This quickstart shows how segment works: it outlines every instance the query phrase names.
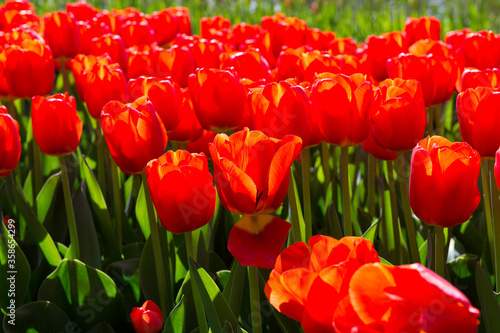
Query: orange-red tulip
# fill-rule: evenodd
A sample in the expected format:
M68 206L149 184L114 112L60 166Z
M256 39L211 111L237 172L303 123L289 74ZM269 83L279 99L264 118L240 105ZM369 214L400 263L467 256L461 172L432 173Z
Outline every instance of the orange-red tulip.
M122 37L125 44L126 48L146 44L151 44L155 42L155 37L154 32L147 20L144 19L139 22L133 21L129 21L122 25L120 30L120 34Z
M352 277L349 288L349 301L345 307L344 314L338 314L335 320L335 331L340 333L361 332L406 332L411 333L430 332L434 333L443 332L454 332L473 333L477 332L479 312L462 293L447 281L430 270L419 264L396 266L386 266L379 263L365 265L358 269Z
M416 216L428 224L443 227L451 227L464 222L468 220L477 207L480 201L480 193L477 185L480 169L481 158L477 152L466 143L458 142L454 143L440 136L435 136L426 138L419 142L413 150L411 162L411 170L409 196L412 209Z
M307 81L312 82L315 78L316 75L321 73L326 72L337 74L342 72L341 58L337 57L325 52L321 53L320 51L315 50L310 52L302 53L300 59L300 63L302 66L302 70L303 76L299 76L300 81Z
M495 158L495 162L494 171L496 183L499 188L500 188L500 148L496 153Z
M132 46L126 50L128 58L128 66L126 72L128 80L142 76L152 76L154 73L154 68L153 55L159 48L156 43L150 45L144 44L137 46Z
M79 36L79 42L78 53L83 54L91 54L91 49L92 39L99 37L102 35L110 33L110 28L95 18L88 21L77 21L78 30Z
M223 50L223 46L221 42L214 40L201 39L190 44L190 51L192 55L194 61L194 65L195 69L208 68L220 68L220 60L219 58Z
M25 39L18 45L10 45L6 50L6 59L4 73L6 81L12 95L18 98L30 98L36 95L47 95L52 91L55 77L54 66L54 60L50 48L39 40L35 39L33 40Z
M277 60L277 75L279 80L285 80L291 78L303 78L304 74L303 71L302 58L302 54L313 50L307 46L302 46L295 49L291 48L287 48L281 52Z
M334 32L328 31L323 31L319 29L315 28L309 28L307 31L305 44L311 46L313 49L321 51L327 50L328 45L331 41L335 40L336 36Z
M223 15L219 15L214 17L205 17L201 18L200 23L200 28L201 34L200 34L202 38L211 39L213 36L213 30L218 31L225 29L230 29L231 25L230 20L222 16Z
M179 123L181 116L179 109L178 100L180 97L181 92L180 88L176 83L166 79L151 77L146 77L142 76L136 79L131 79L128 83L128 91L130 100L135 100L143 96L148 96L160 118L164 125L167 132L168 132L176 128Z
M387 150L378 145L373 138L370 130L370 133L365 141L363 141L362 146L365 151L373 155L375 158L388 161L392 161L396 160L397 156L397 153L392 151Z
M286 136L281 140L270 138L260 131L251 131L246 129L235 133L229 137L225 134L218 134L209 148L214 164L214 176L220 200L226 209L234 213L247 214L273 212L281 205L287 193L289 180L290 166L300 152L302 145L300 138L292 135Z
M146 173L148 186L157 212L163 226L167 230L175 234L193 231L207 224L213 216L216 203L216 193L213 183L213 178L208 169L207 157L203 154L192 154L184 150L170 151L158 158L152 160L147 164Z
M100 63L96 63L91 70L84 72L83 83L83 96L90 114L94 119L99 119L104 105L110 101L127 102L126 85L126 79L118 64L107 65Z
M439 40L441 35L441 25L439 20L435 17L424 17L418 18L408 17L405 22L404 33L409 45L411 45L417 41L424 39Z
M153 105L146 96L136 99L133 103L125 104L118 101L112 101L106 104L103 109L100 118L102 129L111 154L114 160L123 172L130 174L140 174L150 160L157 158L162 155L167 144L167 134L161 121L158 117Z
M83 0L80 0L75 2L66 4L66 12L74 16L77 21L88 21L95 17L99 11L99 10L95 8L90 4Z
M179 26L177 16L173 13L167 8L165 8L159 11L155 12L154 11L148 19L149 24L154 32L155 39L158 44L162 46L166 45L175 38L179 30Z
M162 77L171 76L173 81L174 81L184 88L188 86L188 76L194 72L194 62L193 57L187 47L172 46L170 49L157 49L153 56L154 67L156 75Z
M210 155L209 144L212 143L217 133L212 132L204 130L201 136L197 139L186 144L186 150L192 153L202 153L210 157Z
M373 92L371 84L367 82L362 74L356 74L350 77L341 74L326 78L321 78L314 82L311 95L311 99L313 107L313 111L318 119L318 125L320 133L326 142L337 146L346 147L356 145L362 142L368 137L370 126L369 112L372 105L373 97ZM331 101L335 101L336 105L332 108Z
M339 301L348 296L348 288L351 277L359 267L366 263L379 262L379 258L370 241L360 237L345 237L339 240L326 236L316 235L309 240L309 244L298 242L287 248L279 255L264 290L271 304L280 312L302 323L306 332L334 332L332 325L333 321L333 315Z
M327 48L333 55L346 54L353 55L355 54L357 49L357 45L353 38L352 37L349 37L345 38L337 38L329 42Z
M423 138L427 121L423 93L420 83L415 80L389 79L382 82L375 94L373 111L371 115L371 124L372 122L371 134L376 143L385 149L398 152L413 149L418 142Z
M130 316L134 329L136 333L158 333L162 329L163 325L163 318L161 310L153 301L147 300L140 308L136 307L132 309Z
M263 57L258 49L249 48L243 52L227 52L220 55L221 63L220 67L223 69L232 67L240 79L247 78L254 81L262 80L268 82L271 77L271 71L267 60Z
M463 41L468 34L472 33L471 29L466 27L460 30L456 30L452 31L446 33L444 40L445 43L451 46L455 50L459 50Z
M86 71L90 71L94 66L97 63L108 65L110 65L112 62L111 58L107 55L101 56L87 55L83 54L79 54L70 61L70 66L74 78L75 84L78 94L83 101L84 99L84 87L83 89L84 81L84 75Z
M460 131L463 141L469 143L483 157L494 157L497 150L500 145L500 131L497 130L500 128L500 91L496 89L484 87L479 87L475 89L468 89L457 96L457 110L460 127Z
M184 34L191 35L192 31L190 19L190 16L189 9L185 7L176 6L178 7L170 7L166 9L171 12L177 19L178 25L178 33L180 34Z
M236 49L239 49L239 46L243 44L247 44L247 41L254 41L262 34L263 30L260 25L251 25L244 22L236 24L232 27L232 32L233 32Z
M479 69L468 68L463 71L461 81L461 91L465 91L469 88L486 87L496 88L500 88L500 69L496 68L479 70Z
M79 36L78 27L76 23L76 20L73 16L61 11L49 13L44 14L44 21L45 27L44 32L44 36L48 43L55 59L59 61L65 61L73 57L78 53L79 47Z
M94 55L102 55L107 54L112 59L114 63L118 63L122 71L126 72L128 65L126 50L124 42L121 36L112 34L105 34L101 36L92 39L91 44L91 53Z
M177 126L171 131L168 133L170 141L187 142L191 142L197 140L203 133L203 129L196 115L193 105L190 92L188 88L184 88L186 89L181 89L181 94L178 95L178 97L180 120Z
M32 102L31 116L34 136L42 152L48 155L55 156L64 156L70 154L75 151L78 146L82 134L83 124L76 110L76 103L74 98L66 93L50 96L47 98L40 96L33 97Z
M270 40L273 54L277 58L281 52L283 47L293 48L297 48L305 44L307 32L307 26L306 22L295 17L287 17L281 13L279 13L272 16L264 16L261 20L261 24L263 28L269 31L270 35Z
M244 87L233 73L225 70L209 69L198 69L196 73L189 76L189 87L195 111L199 121L204 129L214 132L221 132L236 128L240 126L243 120L246 98Z
M0 154L2 157L0 160L0 177L5 177L9 175L12 170L16 168L21 154L21 147L19 131L19 126L16 120L9 115L5 106L0 106Z
M500 39L496 34L491 31L483 31L485 30L474 33L470 33L466 35L462 42L458 52L461 53L464 59L466 67L472 67L480 69L499 67L500 45Z

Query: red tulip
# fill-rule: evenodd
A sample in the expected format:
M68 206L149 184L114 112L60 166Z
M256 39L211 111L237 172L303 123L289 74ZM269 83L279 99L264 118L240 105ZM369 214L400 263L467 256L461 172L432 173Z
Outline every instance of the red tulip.
M33 97L32 102L31 116L34 136L42 152L48 155L55 156L64 156L70 154L75 151L78 146L82 134L83 124L76 110L76 103L74 97L64 93L51 96L47 98L40 96Z
M396 266L386 266L379 263L365 265L358 269L352 277L349 288L349 302L344 306L345 310L343 315L337 315L334 326L337 332L343 333L354 332L403 332L414 333L427 332L431 333L446 332L456 332L473 333L477 332L479 312L460 291L447 281L428 269L419 264Z
M0 155L3 157L0 160L0 177L5 177L9 175L11 171L15 169L18 163L21 153L21 147L19 131L19 123L9 115L5 106L0 106Z
M309 241L309 245L303 242L298 242L287 248L279 255L264 290L269 301L280 312L302 323L305 332L334 332L332 325L333 321L333 315L339 301L348 296L348 288L351 277L359 267L366 263L379 262L378 255L370 241L360 237L346 237L339 240L325 236L315 235Z
M500 188L500 149L496 152L495 159L495 164L494 169L495 179L498 187Z
M463 41L468 34L472 33L472 30L469 28L462 28L464 29L451 31L446 33L444 40L445 43L451 46L455 50L459 50Z
M409 45L411 45L417 41L424 39L439 40L441 33L441 25L439 20L435 17L424 17L418 18L408 17L405 22L404 33Z
M112 101L106 104L103 109L100 118L102 129L111 154L116 163L124 173L131 174L140 174L150 160L157 158L162 155L167 144L167 135L165 129L152 104L145 95L132 103L124 104L118 101Z
M145 18L139 22L133 21L129 21L122 25L120 31L121 31L120 36L121 35L125 44L126 48L137 46L145 44L151 44L155 42L155 35L153 30Z
M92 39L99 37L102 35L110 33L110 28L95 18L88 21L77 21L76 23L78 27L79 38L79 42L78 53L83 54L90 54L91 52Z
M4 73L6 61L6 54L7 50L4 46L0 46L0 100L3 101L11 101L16 99L16 97L12 95L6 79Z
M158 44L162 46L166 45L175 38L178 32L179 28L178 20L176 15L169 10L167 7L159 11L155 12L154 11L148 19L149 24L154 32L155 39Z
M91 70L84 72L83 83L83 94L84 100L87 104L87 108L91 116L96 119L100 118L102 109L107 102L112 101L127 102L126 87L126 79L118 64L107 65L99 63L96 63Z
M189 8L177 6L179 7L170 7L166 9L171 12L176 18L178 23L178 33L180 34L184 34L191 35L192 29L191 30L190 14L188 9Z
M43 33L43 20L38 16L36 14L34 10L12 9L5 8L7 9L4 11L0 11L0 25L4 28L2 29L6 31L23 26L27 26L35 30L39 33Z
M187 142L191 142L197 140L203 133L203 129L197 118L193 105L190 92L188 88L180 90L183 91L178 96L180 120L177 126L171 131L168 133L170 141Z
M142 76L152 76L154 73L154 67L153 56L156 51L160 49L156 43L150 45L146 44L143 44L139 46L132 46L126 50L128 58L128 66L126 71L128 80Z
M121 36L112 34L105 34L101 36L92 39L91 46L91 53L94 55L102 55L107 54L112 59L114 63L118 63L122 71L126 72L128 65L126 50L124 42Z
M221 15L213 17L209 18L210 17L205 17L201 18L200 23L200 28L201 34L200 34L202 38L210 39L213 35L212 30L218 31L222 29L231 29L231 24L229 19L225 18Z
M327 50L328 45L331 41L335 40L336 36L334 32L328 31L323 31L319 29L315 28L309 28L307 31L305 44L311 46L313 49L321 51Z
M370 133L365 141L363 141L362 146L365 151L371 154L376 158L382 160L389 161L393 161L397 159L397 153L392 151L387 150L378 145L373 138L370 130Z
M341 73L342 69L341 58L332 55L328 53L322 53L316 50L310 52L302 53L300 61L301 61L302 69L303 76L299 76L300 81L307 81L311 82L315 79L316 75L320 73L327 72L337 74Z
M131 100L135 100L143 96L148 96L165 127L167 133L177 127L181 118L181 114L179 111L179 101L181 92L180 88L176 83L169 80L153 77L146 77L142 76L136 79L131 79L128 83L128 92Z
M389 79L382 82L378 90L376 90L374 101L374 110L371 116L371 124L372 122L371 134L376 143L385 149L398 152L412 149L422 138L424 134L427 121L422 90L420 83L415 80Z
M70 61L70 65L75 82L75 84L78 94L83 101L84 99L84 90L83 86L84 82L84 75L86 71L90 71L94 66L97 63L106 65L110 65L112 62L111 58L107 55L101 56L79 54Z
M500 56L500 38L495 35L492 31L478 31L480 32L467 34L463 40L459 50L458 51L464 58L466 67L474 67L480 69L498 67Z
M197 139L186 144L186 150L190 152L191 153L202 153L206 155L206 156L210 156L209 143L213 143L214 139L217 134L217 133L212 132L204 130L201 136Z
M311 119L311 108L309 100L304 90L301 86L294 86L285 80L280 82L268 83L261 92L254 90L248 96L248 101L256 129L272 137L281 139L290 134L297 135L302 139L303 147L306 147L309 143L312 128Z
M307 26L306 22L295 17L287 17L280 13L272 16L264 16L261 20L262 27L270 32L270 36L273 55L277 58L284 46L290 48L297 48L305 44L307 32Z
M194 65L195 69L210 68L220 68L220 60L219 58L221 54L223 49L223 45L219 41L213 40L201 39L190 44L190 51L194 61Z
M44 36L48 43L55 59L62 62L74 57L78 53L79 47L79 38L78 27L76 23L76 19L71 15L58 11L60 12L46 13L44 16L44 21L45 27L44 32Z
M186 47L173 46L169 49L160 49L155 52L153 56L154 67L156 75L162 77L171 76L173 81L177 82L182 88L187 87L189 75L194 72L194 63L193 58L188 48Z
M230 72L225 70L209 69L198 69L196 73L189 76L189 86L195 111L198 119L204 129L214 132L221 132L236 128L241 125L243 119L246 97L244 88L236 76Z
M350 77L341 74L335 75L330 78L322 78L314 82L311 95L311 99L314 112L318 118L318 125L321 135L328 143L343 147L353 146L361 143L368 137L370 125L369 113L373 98L373 91L370 83L366 81L362 74L356 74ZM336 107L332 108L330 102L336 100Z
M219 133L209 147L214 166L215 181L220 200L226 209L234 213L247 214L273 212L281 205L287 193L288 188L290 167L292 163L298 155L302 146L301 139L295 136L286 136L281 140L268 137L260 131L250 131L246 129L229 136Z
M134 329L136 333L158 333L162 329L163 325L163 318L162 313L159 307L152 301L146 301L140 308L136 307L132 309L130 316Z
M440 136L435 136L426 138L419 142L413 150L411 165L410 188L409 193L412 210L420 219L428 224L443 227L451 227L464 222L468 220L477 207L480 201L480 193L477 185L480 169L481 158L477 152L466 143L459 142L454 143Z
M88 21L92 19L96 16L99 11L90 4L84 0L80 0L73 3L66 3L66 12L74 17L78 21Z
M332 55L345 54L355 55L357 49L357 45L353 38L352 37L349 37L345 38L337 38L329 42L327 48L331 53Z
M258 36L262 34L263 30L260 25L251 25L243 22L236 24L232 27L232 32L234 36L234 41L237 50L241 44L247 44L247 41L255 41Z
M207 224L212 218L215 210L216 200L216 192L213 186L213 178L208 169L207 158L202 154L192 154L184 150L170 151L158 158L152 160L147 164L146 173L148 186L157 212L163 226L167 230L175 234L193 231Z
M52 91L55 77L54 66L54 60L50 49L40 41L36 39L32 40L26 39L21 42L20 45L10 45L6 50L6 57L4 75L8 86L12 95L18 98L30 98L36 95L47 95Z
M223 69L230 68L234 68L234 72L236 72L239 78L247 78L254 81L262 80L265 81L269 81L271 77L271 73L269 65L258 49L250 48L243 52L230 52L222 53L220 57L221 59L221 63L220 67Z
M468 89L457 96L457 110L460 127L460 131L463 141L469 143L483 157L494 157L497 150L500 145L500 133L498 129L500 125L500 92L496 89L484 87L479 87L475 89Z
M500 88L500 69L497 68L480 70L471 68L466 68L463 73L461 80L461 92L465 91L469 88L486 87L496 88Z
M288 48L282 51L279 56L277 60L277 75L279 80L285 80L291 78L303 78L304 76L302 54L312 51L311 47L303 46L296 49Z

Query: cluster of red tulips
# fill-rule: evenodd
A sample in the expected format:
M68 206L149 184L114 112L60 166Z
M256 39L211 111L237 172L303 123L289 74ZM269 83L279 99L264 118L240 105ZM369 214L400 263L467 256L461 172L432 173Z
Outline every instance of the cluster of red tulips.
M97 186L90 199L114 206L109 228L100 226L103 236L105 262L125 259L123 225L132 221L137 233L152 244L159 306L149 300L141 307L135 307L130 316L136 332L159 332L173 307L173 282L164 275L176 259L161 250L165 232L185 235L191 280L199 277L196 262L205 244L193 242L193 232L213 224L221 205L235 217L226 248L241 266L248 266L253 332L263 331L259 295L263 290L270 303L280 312L301 323L305 332L477 332L479 312L457 288L447 281L446 254L452 237L449 228L468 221L482 200L478 182L481 171L488 245L497 290L500 286L500 202L494 174L500 182L500 163L494 164L495 155L500 158L500 69L500 37L490 31L452 30L441 40L441 23L434 17L408 18L403 30L372 36L359 45L351 38L339 38L332 32L308 27L304 20L279 14L263 17L260 25L234 24L222 16L201 19L201 36L192 35L188 8L167 8L148 15L134 8L101 12L84 1L68 4L66 10L38 15L27 0L7 0L0 10L0 101L0 175L9 189L27 202L38 229L44 231L38 197L45 181L40 153L59 158L69 238L65 259L47 258L46 241L38 243L42 254L56 272L65 260L86 261L74 211L75 190L81 182ZM341 240L314 234L313 212L317 204L311 201L311 157L319 155L326 198L337 197L336 174L340 180ZM352 183L367 182L367 213L374 217L392 215L375 223L379 236L368 239L352 211ZM221 331L202 289L192 281L192 296L200 332ZM444 105L457 92L457 116L463 142L452 142L443 136ZM375 197L374 168L377 159L388 161L389 210ZM361 145L369 158L361 180L349 177L350 147ZM147 205L147 223L137 222L122 201L130 195L129 202ZM86 126L89 130L85 147L97 147L96 162L91 169L80 142ZM29 199L18 161L31 165ZM144 202L138 199L139 188L124 190L127 178L135 184L142 175ZM273 269L264 288L259 288L259 268ZM80 161L80 173L70 174L67 162L72 156ZM384 255L394 266L380 259L373 243L385 248ZM409 183L404 152L412 150ZM302 196L298 193L297 167L302 170ZM396 162L399 193L395 189L392 160ZM428 268L423 267L422 248L428 248ZM340 160L328 144L341 149ZM26 108L21 99L31 100L31 112ZM60 74L62 90L54 83ZM420 246L429 229L426 246ZM8 213L22 212L12 206ZM223 316L216 311L223 326Z

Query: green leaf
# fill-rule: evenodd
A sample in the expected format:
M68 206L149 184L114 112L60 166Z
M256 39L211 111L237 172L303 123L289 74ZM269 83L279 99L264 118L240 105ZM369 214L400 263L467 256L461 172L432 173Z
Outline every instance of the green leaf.
M238 322L226 301L226 300L214 281L202 267L196 267L196 263L191 259L189 261L190 271L192 274L192 279L196 286L201 296L206 314L211 328L213 332L220 332L222 328L221 327L226 321L230 323L233 328L237 332L241 332Z
M45 332L75 332L73 325L67 315L57 306L53 303L46 301L36 301L24 305L16 309L14 325L9 324L10 318L5 316L3 323L3 327L6 333Z
M55 192L57 188L59 181L61 173L60 172L49 177L37 196L36 201L37 214L38 218L42 224L44 223L53 201L55 197Z
M476 274L476 283L477 291L481 307L482 322L483 320L485 325L487 333L495 333L500 332L500 320L498 320L500 317L500 306L496 297L492 289L489 279L480 264L481 263L477 263L475 272Z
M141 186L140 189L136 204L136 208L135 208L137 220L138 222L145 239L148 239L151 232L149 224L146 200L143 186Z
M77 323L78 327L84 331L91 328L101 321L107 321L109 324L116 320L125 320L126 313L123 307L122 299L122 295L111 278L101 271L86 265L80 261L74 260L64 259L53 273L48 276L39 288L38 299L50 301L62 309L72 321Z
M184 333L185 329L185 304L184 297L181 297L181 299L171 312L168 317L165 324L164 328L163 333Z
M378 233L378 231L379 219L376 219L365 232L362 237L369 240L373 243Z
M99 223L100 231L100 235L102 236L105 250L106 250L106 255L113 261L121 260L121 254L116 240L114 236L114 229L113 231L111 220L107 206L98 183L91 169L87 162L85 156L81 160L83 169L92 207Z
M122 292L127 299L130 298L133 302L135 304L139 302L141 294L140 281L140 273L139 269L140 265L140 259L127 259L111 263L109 267L110 271L109 274L112 276L122 284L121 289Z

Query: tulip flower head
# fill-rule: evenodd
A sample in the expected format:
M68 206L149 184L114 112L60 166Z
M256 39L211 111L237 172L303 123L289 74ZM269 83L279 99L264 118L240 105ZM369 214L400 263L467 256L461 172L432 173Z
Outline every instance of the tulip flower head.
M441 33L441 25L439 20L435 17L424 17L418 18L408 17L405 22L404 33L409 45L413 45L416 41L424 39L439 40Z
M160 308L152 301L147 300L141 307L134 307L130 315L131 320L133 326L136 333L158 333L162 329L163 325L163 317Z
M0 106L0 154L2 157L0 160L0 177L5 177L9 175L12 170L16 168L21 154L21 147L19 131L19 123L9 115L5 106Z

